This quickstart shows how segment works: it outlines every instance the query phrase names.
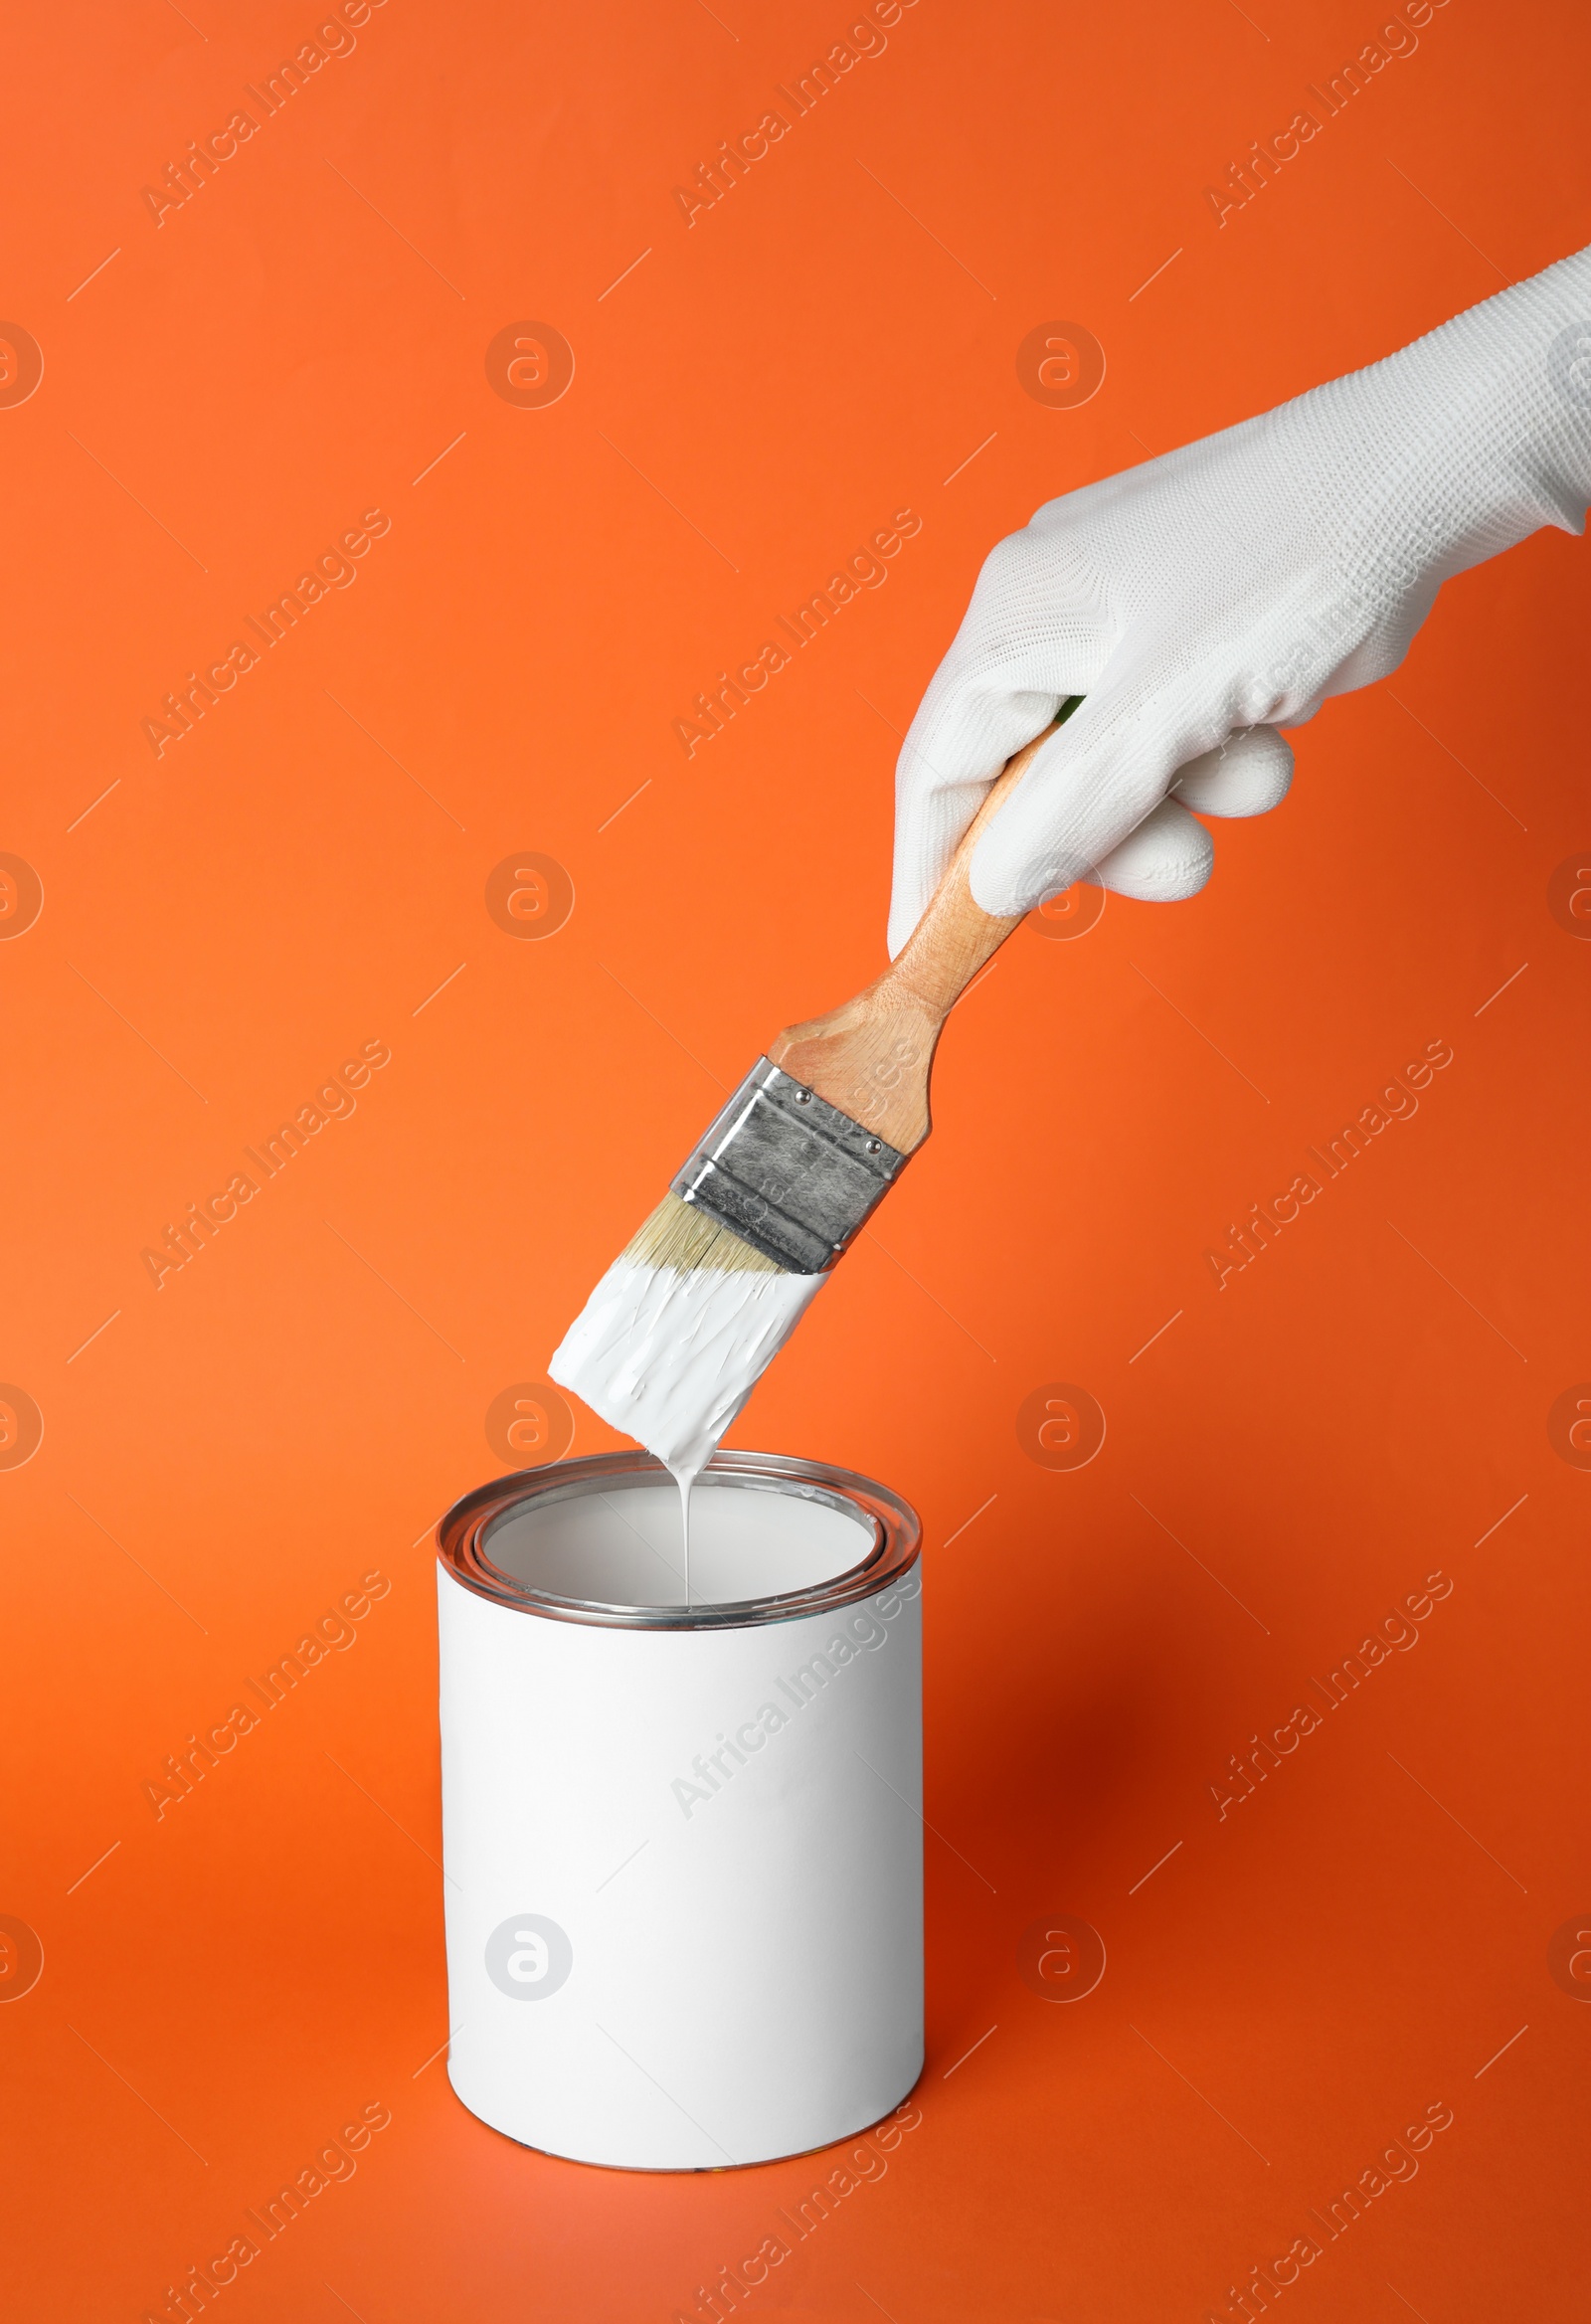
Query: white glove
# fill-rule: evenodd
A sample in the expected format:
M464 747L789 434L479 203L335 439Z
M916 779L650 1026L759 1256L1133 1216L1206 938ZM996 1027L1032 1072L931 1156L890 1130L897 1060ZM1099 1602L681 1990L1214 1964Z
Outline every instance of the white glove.
M1509 288L1382 362L1224 432L1050 502L987 557L962 626L918 709L899 760L890 953L899 953L995 773L1076 694L1087 698L1035 759L973 852L972 892L987 912L1015 914L1082 878L1135 897L1168 899L1194 894L1209 874L1213 843L1185 807L1217 816L1263 812L1287 793L1293 756L1274 726L1302 724L1326 698L1381 678L1399 664L1443 582L1549 524L1580 532L1591 493L1591 250Z

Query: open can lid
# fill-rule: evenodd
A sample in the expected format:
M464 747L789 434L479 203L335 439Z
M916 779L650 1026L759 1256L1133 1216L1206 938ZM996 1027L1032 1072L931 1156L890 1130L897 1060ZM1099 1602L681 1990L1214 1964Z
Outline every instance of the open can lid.
M462 1586L506 1609L587 1625L647 1630L717 1630L798 1619L871 1597L902 1578L919 1557L922 1526L912 1507L885 1487L848 1470L809 1460L750 1451L719 1450L692 1489L692 1528L702 1502L723 1489L780 1496L818 1505L854 1527L860 1554L823 1578L763 1595L655 1604L582 1595L516 1574L508 1563L510 1531L525 1532L521 1520L546 1515L583 1496L612 1497L672 1482L667 1468L653 1456L634 1449L568 1460L502 1477L461 1498L442 1520L437 1533L440 1564Z

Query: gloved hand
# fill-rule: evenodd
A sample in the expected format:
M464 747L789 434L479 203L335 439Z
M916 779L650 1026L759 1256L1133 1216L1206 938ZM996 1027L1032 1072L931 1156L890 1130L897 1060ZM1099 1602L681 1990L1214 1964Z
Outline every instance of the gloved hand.
M890 954L899 953L989 783L1008 757L1047 726L1066 696L1087 697L1036 758L975 848L971 877L975 900L993 914L1021 912L1082 877L1135 898L1173 899L1193 894L1209 875L1213 843L1186 808L1217 816L1259 813L1280 802L1291 780L1292 752L1275 727L1303 723L1326 697L1369 683L1397 667L1445 580L1549 524L1580 532L1591 491L1591 250L1509 288L1382 362L1236 427L1052 501L987 557L963 625L916 714L899 760Z

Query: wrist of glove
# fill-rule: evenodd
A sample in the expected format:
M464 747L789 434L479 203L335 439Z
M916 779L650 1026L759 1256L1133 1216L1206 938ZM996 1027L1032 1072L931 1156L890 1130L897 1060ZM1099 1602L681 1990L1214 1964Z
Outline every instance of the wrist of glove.
M1083 877L1133 897L1169 900L1195 893L1211 870L1213 842L1189 809L1216 817L1264 812L1287 794L1293 755L1276 726L1303 724L1327 697L1374 681L1399 665L1444 580L1549 524L1580 531L1591 490L1591 251L1503 292L1386 360L1232 429L1049 503L987 558L963 625L916 715L900 758L890 952L899 952L993 777L1010 754L1045 729L1066 697L1086 698L1036 757L973 853L972 890L986 911L1015 914Z

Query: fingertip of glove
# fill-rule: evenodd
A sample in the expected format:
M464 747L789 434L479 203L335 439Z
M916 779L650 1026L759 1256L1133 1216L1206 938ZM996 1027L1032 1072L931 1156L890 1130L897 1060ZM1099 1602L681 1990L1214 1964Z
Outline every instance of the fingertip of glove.
M1091 876L1108 891L1134 900L1164 902L1187 900L1204 888L1213 869L1214 841L1205 826L1172 800L1166 799L1122 842L1103 859Z
M1293 779L1295 763L1291 746L1273 726L1261 726L1235 733L1223 745L1184 765L1171 788L1171 795L1195 811L1234 819L1268 812L1286 798Z

